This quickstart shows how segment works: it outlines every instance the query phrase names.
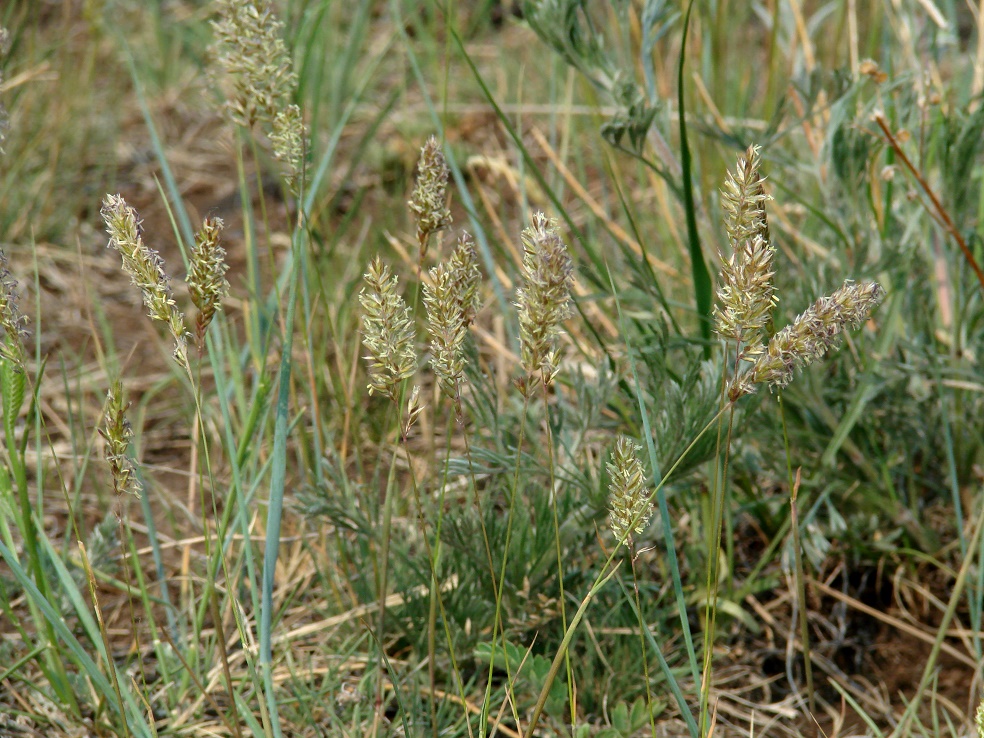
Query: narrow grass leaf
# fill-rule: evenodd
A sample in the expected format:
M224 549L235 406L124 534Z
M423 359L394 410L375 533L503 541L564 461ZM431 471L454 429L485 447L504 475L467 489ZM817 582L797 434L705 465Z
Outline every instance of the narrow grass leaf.
M686 62L686 49L690 18L695 0L690 0L684 20L678 64L678 108L682 174L682 188L684 199L693 285L697 315L703 344L704 358L710 360L713 342L711 317L712 309L712 286L710 274L702 251L697 224L696 209L693 192L692 162L688 140L685 106L684 73Z

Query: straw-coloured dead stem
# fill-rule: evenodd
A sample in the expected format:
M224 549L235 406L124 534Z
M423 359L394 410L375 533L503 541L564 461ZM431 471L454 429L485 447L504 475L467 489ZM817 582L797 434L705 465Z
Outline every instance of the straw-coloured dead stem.
M143 242L141 223L134 209L128 205L120 195L106 195L100 211L110 236L110 245L121 254L123 270L130 276L133 283L141 289L144 304L148 308L150 317L166 324L175 342L174 357L182 365L187 366L187 334L183 316L176 306L163 260L157 252Z

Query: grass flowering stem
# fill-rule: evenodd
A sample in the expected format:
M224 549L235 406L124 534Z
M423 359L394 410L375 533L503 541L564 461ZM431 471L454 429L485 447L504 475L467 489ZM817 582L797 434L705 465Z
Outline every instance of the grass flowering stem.
M557 566L560 610L562 621L562 625L566 631L568 625L566 607L566 599L564 585L564 576L563 555L560 537L560 525L557 504L556 462L552 424L550 420L550 411L548 390L545 380L542 385L544 409L546 416L546 429L548 456L551 512L554 531L554 540L557 559ZM571 726L572 732L576 722L576 704L574 698L574 692L569 653L565 657L565 669L567 677L568 698L570 711Z
M705 625L699 710L700 735L706 735L708 728L708 714L710 690L712 685L713 647L715 639L718 589L720 584L720 551L726 501L727 475L734 421L734 402L723 405L717 418L718 434L718 453L715 458L720 458L720 435L724 409L728 410L728 423L723 446L724 454L720 472L716 463L714 475L715 482L712 499L711 514L712 538L707 553L707 573L705 601Z
M616 544L600 571L590 589L567 627L564 637L547 674L532 716L525 734L525 738L531 738L549 694L550 688L563 661L571 639L585 612L590 601L617 572L618 565L610 572L606 574L616 555L628 539L627 537L616 539ZM716 424L726 410L734 404L730 402L716 413L690 443L671 466L653 491L653 495L657 496L675 471L707 431ZM507 538L511 529L511 525L507 532ZM515 500L515 487L512 499Z
M521 468L522 451L525 444L526 429L530 399L529 395L525 393L522 408L519 433L516 448L516 455L507 516L506 533L498 582L495 593L495 607L493 623L493 641L486 690L482 705L481 731L480 735L484 736L491 702L491 692L495 663L495 653L496 633L501 631L503 636L503 657L507 674L507 683L512 684L508 656L505 651L505 639L501 608L503 588L507 570L508 558L512 537ZM514 700L511 700L514 716L519 724Z

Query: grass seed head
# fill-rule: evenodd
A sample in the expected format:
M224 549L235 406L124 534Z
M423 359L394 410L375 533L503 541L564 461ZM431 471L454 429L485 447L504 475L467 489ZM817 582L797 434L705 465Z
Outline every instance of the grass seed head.
M289 104L282 110L277 112L272 122L270 137L275 157L288 167L287 182L296 193L303 171L306 130L300 108L295 104Z
M750 146L743 154L739 155L735 172L729 171L726 179L725 188L722 192L722 200L725 213L725 226L733 247L749 239L760 237L767 243L770 239L765 203L772 199L764 190L764 178L760 174L760 165L759 146Z
M652 513L652 491L647 487L644 468L637 456L642 447L623 436L619 436L612 454L611 460L606 466L611 477L610 490L610 526L618 541L623 542L633 533L641 533L648 523Z
M219 218L206 218L201 228L196 235L190 261L190 269L186 279L193 304L198 308L198 316L196 322L196 338L201 346L207 328L213 318L216 311L220 309L223 298L228 294L229 284L225 277L228 266L225 261L226 254L220 243L220 235L225 223Z
M223 109L232 122L250 129L259 124L267 131L276 158L289 166L288 181L294 188L303 170L304 142L307 136L300 108L292 102L297 83L292 61L282 37L283 24L276 16L268 0L217 0L218 20L212 22L214 37L212 49L214 64L211 74L215 86L226 91L226 100Z
M20 372L24 371L26 364L26 356L25 343L26 331L24 327L26 323L26 317L20 312L18 304L17 282L12 276L7 267L7 261L5 253L0 248L0 324L3 334L0 344L0 360L8 361Z
M849 327L857 327L865 321L884 295L883 287L874 282L855 283L848 279L840 288L830 295L820 298L790 324L774 335L765 352L760 355L750 370L735 379L728 394L732 400L754 391L755 385L764 384L781 388L789 384L797 368L807 366L820 358L835 345L840 334Z
M558 233L556 223L540 212L533 214L531 226L524 231L522 237L524 248L524 284L517 292L517 306L519 314L521 353L521 363L528 377L539 372L544 384L549 386L559 369L559 357L555 348L556 339L562 330L562 323L572 315L570 292L573 281L573 263L566 246Z
M762 334L777 301L773 284L773 261L775 250L770 241L764 203L769 199L764 190L763 179L759 173L758 147L750 147L738 160L736 170L728 174L722 197L725 213L724 219L732 250L730 258L722 257L721 286L717 293L719 305L714 308L715 330L721 336L743 344L743 356L756 356L764 350Z
M109 463L116 493L121 494L127 493L139 498L141 487L137 478L134 465L127 452L133 436L132 428L125 414L129 404L124 398L122 382L116 379L108 392L107 403L103 427L98 430L106 442L106 458Z
M476 252L470 236L466 232L459 240L458 244L449 260L429 270L430 281L423 286L424 300L431 337L431 363L442 391L457 403L464 370L463 347L469 325L476 315L480 302L479 290L480 274Z
M418 178L408 205L417 222L417 237L422 250L425 246L430 235L452 224L451 214L448 207L447 188L449 173L440 143L436 137L431 136L422 148L418 164Z
M448 397L457 400L459 393L459 385L464 371L463 345L467 330L461 306L456 297L456 287L453 273L448 265L442 263L429 270L430 282L423 285L423 295L431 340L431 363L441 389Z
M282 38L283 23L276 18L270 3L264 0L217 0L218 20L212 22L214 37L212 51L218 70L212 70L218 86L227 88L228 94L224 109L234 122L250 129L259 122L271 124L278 113L285 109L296 85L292 62ZM221 78L215 71L222 71Z
M473 322L481 306L481 297L479 289L481 281L481 272L478 260L478 255L472 236L465 231L459 239L458 243L449 260L449 267L455 287L455 299L461 310L463 320L466 326Z
M106 195L100 211L110 236L110 245L121 254L123 270L130 276L133 283L141 289L144 304L148 308L150 318L166 323L175 342L174 358L183 365L187 366L187 334L183 316L176 306L163 260L158 253L143 242L141 223L134 209L128 205L121 195Z
M751 357L762 352L762 332L769 320L777 300L773 283L774 274L773 267L774 247L757 235L740 243L729 259L723 261L721 272L722 285L717 292L719 304L714 307L715 329L719 335L744 344L744 354Z
M400 382L410 377L416 372L417 362L415 347L415 334L411 312L398 292L398 280L377 256L370 263L364 278L366 286L361 290L359 298L364 310L363 323L363 344L368 352L365 358L368 365L369 381L368 390L370 395L376 392L395 400L394 390Z

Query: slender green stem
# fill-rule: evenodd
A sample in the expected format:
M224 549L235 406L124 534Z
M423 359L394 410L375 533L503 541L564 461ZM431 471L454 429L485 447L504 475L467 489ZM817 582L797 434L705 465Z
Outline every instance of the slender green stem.
M525 733L525 738L532 738L535 729L549 695L550 689L568 653L568 648L575 632L591 601L604 586L618 572L618 564L610 572L606 573L614 558L621 548L621 542L613 550L595 580L590 590L581 603L565 632L563 639L553 660L546 676Z
M502 627L502 598L514 523L516 503L520 477L522 453L525 441L526 425L529 406L529 395L524 400L521 416L520 429L516 450L516 454L506 526L506 534L495 597L495 608L492 631L493 635L488 677L482 707L480 730L480 736L484 737L486 728L490 705L492 684L494 671L497 634ZM503 630L503 656L508 676L509 660L505 650L505 636ZM511 701L515 712L515 701Z
M557 505L557 494L554 441L551 427L548 389L546 384L542 383L544 409L545 413L550 485L550 498L557 562L560 610L563 628L567 629L566 599L564 588L564 575L563 556L560 538L560 526ZM569 654L565 658L565 672L567 676L567 689L572 733L574 732L576 720L576 704L574 696L574 689Z
M791 502L790 523L793 539L794 561L801 636L810 712L816 713L816 706L810 647L808 615L808 606L806 598L805 577L802 556L802 547L799 528L797 498L800 480L798 472L794 480L784 407L781 390L778 397L787 467L788 482L791 493Z

